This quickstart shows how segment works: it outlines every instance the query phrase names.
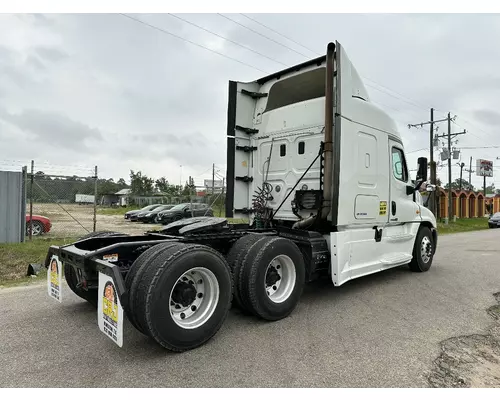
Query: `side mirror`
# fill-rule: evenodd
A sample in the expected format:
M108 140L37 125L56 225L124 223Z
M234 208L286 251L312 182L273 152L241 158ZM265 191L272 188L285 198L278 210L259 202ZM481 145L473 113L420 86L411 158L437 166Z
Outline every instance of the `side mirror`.
M427 181L427 170L428 166L427 162L427 158L423 157L419 157L421 158L418 158L418 170L417 175L416 177L417 181Z

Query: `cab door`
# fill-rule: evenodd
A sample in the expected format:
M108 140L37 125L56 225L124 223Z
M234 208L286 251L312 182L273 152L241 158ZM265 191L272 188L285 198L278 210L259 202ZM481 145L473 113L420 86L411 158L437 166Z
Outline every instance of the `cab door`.
M420 208L417 203L413 200L413 195L409 189L413 187L410 177L402 143L394 140L389 139L389 155L390 165L389 172L390 200L387 206L388 212L388 224L386 228L386 233L391 243L397 244L396 252L401 252L411 254L413 246L413 239L415 228L414 223L420 221Z

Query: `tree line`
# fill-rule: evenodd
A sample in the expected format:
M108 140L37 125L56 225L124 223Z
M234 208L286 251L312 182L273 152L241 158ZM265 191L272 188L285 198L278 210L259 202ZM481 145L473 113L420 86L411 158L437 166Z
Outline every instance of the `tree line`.
M470 191L479 192L483 193L484 191L484 187L476 188L466 180L464 179L460 180L460 178L458 178L452 182L451 186L452 190L461 190L459 189ZM496 189L494 183L491 184L487 186L486 187L486 195L489 194L500 194L500 189ZM448 189L449 188L449 184L447 183L444 187L444 189Z
M158 179L151 178L139 171L136 172L131 169L128 184L124 178L120 178L116 181L112 178L107 179L103 178L97 178L97 197L114 194L123 189L131 189L131 195L142 196L162 195L166 197L185 196L196 195L196 189L194 179L190 176L184 186L171 184L164 176ZM34 174L33 187L31 187L30 176L26 186L26 194L28 199L32 196L34 202L58 202L71 203L75 202L76 194L95 195L96 187L95 177L84 177L75 176L63 177L54 177L39 171Z
M130 174L130 183L131 195L149 196L159 194L169 197L180 196L188 196L196 194L196 186L193 178L190 176L183 186L169 183L165 177L162 177L156 180L145 175L141 171L135 172L131 169Z

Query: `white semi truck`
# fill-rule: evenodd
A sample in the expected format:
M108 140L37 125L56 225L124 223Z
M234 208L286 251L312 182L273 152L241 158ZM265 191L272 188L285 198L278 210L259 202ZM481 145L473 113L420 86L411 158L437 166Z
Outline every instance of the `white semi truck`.
M232 224L225 218L187 218L168 225L160 231L131 236L114 232L96 232L70 245L50 248L46 259L49 295L59 301L63 299L62 275L74 293L96 306L100 330L121 347L123 343L123 321L125 317L141 332L171 351L185 351L203 345L219 330L232 304L264 320L280 320L292 313L299 301L305 284L324 275L336 286L359 277L407 264L412 272L426 272L431 266L437 243L436 219L422 203L418 190L427 179L427 160L419 157L416 181L411 180L402 141L393 120L371 102L362 80L340 44L328 43L326 55L254 81L245 83L229 81L227 137L227 190L226 217L248 218L249 224Z

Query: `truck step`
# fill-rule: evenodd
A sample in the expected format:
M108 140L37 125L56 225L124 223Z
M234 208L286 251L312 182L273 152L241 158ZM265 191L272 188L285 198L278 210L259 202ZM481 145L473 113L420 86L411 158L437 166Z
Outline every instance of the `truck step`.
M399 264L403 264L411 261L412 257L412 255L411 254L403 253L393 253L381 259L381 263L386 266L394 265Z

